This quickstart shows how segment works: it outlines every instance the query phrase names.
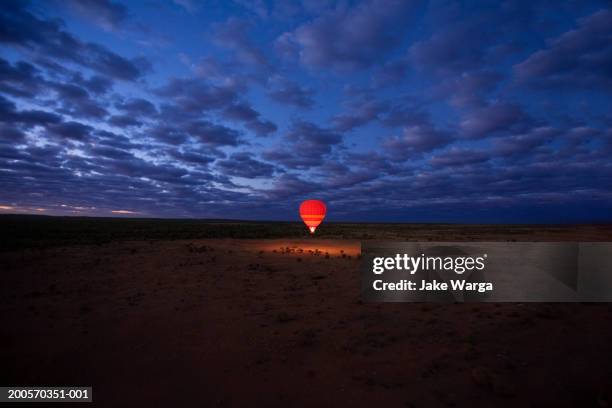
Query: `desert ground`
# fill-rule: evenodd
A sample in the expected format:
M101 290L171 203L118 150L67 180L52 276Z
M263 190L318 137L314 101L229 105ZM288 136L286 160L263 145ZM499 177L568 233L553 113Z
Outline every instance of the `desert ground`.
M612 241L612 226L581 225L565 226L360 225L354 224L323 225L316 236L310 238L301 224L221 223L212 226L139 222L91 220L34 219L17 217L0 219L3 230L0 251L1 385L68 385L93 386L93 406L209 406L232 407L259 406L512 407L611 406L612 370L612 306L608 304L531 304L503 303L485 304L365 303L360 299L359 258L361 240Z

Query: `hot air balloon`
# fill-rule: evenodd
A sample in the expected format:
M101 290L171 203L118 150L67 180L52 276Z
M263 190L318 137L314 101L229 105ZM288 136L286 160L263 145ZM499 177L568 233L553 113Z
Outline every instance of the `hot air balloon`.
M311 234L314 234L316 228L320 225L326 214L326 206L322 201L318 200L307 200L301 203L299 210L301 218L309 229Z

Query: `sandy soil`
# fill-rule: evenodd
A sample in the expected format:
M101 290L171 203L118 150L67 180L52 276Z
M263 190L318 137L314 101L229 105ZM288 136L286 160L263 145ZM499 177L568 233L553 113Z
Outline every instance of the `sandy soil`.
M92 385L94 401L97 406L374 406L397 407L455 406L566 406L597 407L610 406L609 392L612 378L612 307L608 305L563 304L365 304L359 300L358 241L326 240L214 240L119 242L102 245L15 251L0 253L0 312L3 317L0 383L10 385Z

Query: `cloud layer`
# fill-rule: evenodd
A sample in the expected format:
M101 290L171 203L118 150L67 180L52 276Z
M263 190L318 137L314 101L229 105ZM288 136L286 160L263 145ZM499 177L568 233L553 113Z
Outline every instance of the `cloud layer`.
M410 2L391 0L368 0L347 3L227 2L211 11L186 1L160 5L102 0L32 3L8 0L0 3L0 212L31 212L52 214L269 219L297 219L297 203L312 196L327 201L331 220L488 222L584 222L612 220L612 117L608 107L612 89L612 8L598 1L564 2L552 11L546 2L473 3L466 5L453 1Z

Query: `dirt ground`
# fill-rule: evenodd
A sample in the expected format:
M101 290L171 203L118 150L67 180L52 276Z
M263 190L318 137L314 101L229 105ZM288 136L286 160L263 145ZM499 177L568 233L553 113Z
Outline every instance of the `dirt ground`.
M612 403L609 394L612 383L612 306L605 304L369 304L359 300L359 240L282 240L203 239L168 241L127 241L96 245L14 250L0 253L1 377L2 385L68 385L93 386L94 406L209 406L232 407L255 406L371 406L398 407L459 406L483 407L552 406L608 407ZM588 230L592 240L610 239L609 229L601 234Z

